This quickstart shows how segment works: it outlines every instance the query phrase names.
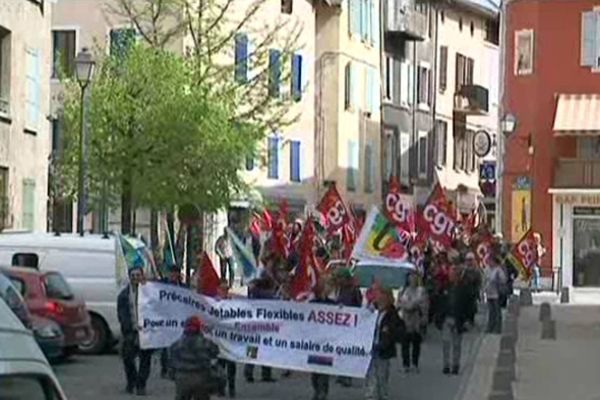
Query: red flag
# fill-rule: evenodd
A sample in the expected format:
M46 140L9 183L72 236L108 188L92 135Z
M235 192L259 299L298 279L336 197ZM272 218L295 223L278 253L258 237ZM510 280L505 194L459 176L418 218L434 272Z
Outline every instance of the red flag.
M292 277L290 291L293 298L298 299L307 299L312 290L316 285L318 278L318 274L316 260L313 249L315 237L316 233L312 222L309 218L306 222L302 235L300 246L300 263L296 268Z
M263 212L262 221L263 227L263 231L271 231L273 228L273 219L269 211L265 208Z
M260 216L255 213L254 213L251 220L250 225L250 231L253 237L257 238L260 237L261 231L262 231L261 224L262 226L261 218Z
M491 233L486 229L486 230L473 236L473 241L472 245L481 267L487 267L489 264L489 259L493 252L493 243L494 239Z
M392 177L389 184L389 188L384 201L384 212L390 222L391 222L396 226L408 232L414 232L415 228L414 208L409 198L401 193L400 183L396 177Z
M452 244L456 222L452 206L447 199L441 186L437 184L431 194L422 212L419 216L418 227L419 235L423 236L420 241L426 241L427 238L442 247L449 248Z
M339 230L345 225L351 222L352 216L350 210L347 208L335 186L336 185L331 185L319 204L317 209L325 218L327 225L327 229L330 234Z
M538 257L537 244L533 234L533 230L529 229L512 250L509 256L512 260L519 270L521 277L528 280L531 276L532 268L538 261Z
M280 205L280 208L276 216L275 222L272 230L273 234L272 239L272 248L274 253L286 259L288 258L290 246L289 245L289 239L287 235L287 203L282 202Z
M202 294L208 296L213 297L217 296L220 283L220 279L216 272L211 260L207 253L203 251L200 267L200 272L198 275L198 291Z

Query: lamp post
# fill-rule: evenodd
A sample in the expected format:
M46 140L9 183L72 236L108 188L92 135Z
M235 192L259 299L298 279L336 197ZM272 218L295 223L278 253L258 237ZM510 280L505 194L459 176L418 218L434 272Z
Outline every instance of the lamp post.
M509 137L516 129L517 119L512 113L507 113L501 117L500 124L500 128L501 132L498 136L498 147L496 173L496 202L495 206L496 210L496 224L495 231L502 234L503 218L503 199L504 167L505 139Z
M76 78L81 89L80 114L80 124L79 153L78 197L77 227L77 231L82 237L84 234L84 216L86 208L86 187L85 183L87 162L87 148L86 150L88 128L87 123L87 101L86 90L92 80L94 72L95 62L91 54L87 48L82 48L75 58L75 68Z

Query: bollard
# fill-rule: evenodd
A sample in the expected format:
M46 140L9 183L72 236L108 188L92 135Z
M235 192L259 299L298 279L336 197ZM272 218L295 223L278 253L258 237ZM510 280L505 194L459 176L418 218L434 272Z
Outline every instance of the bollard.
M514 337L515 341L518 340L518 320L512 315L508 315L505 319L503 325L503 332L507 335Z
M556 340L556 321L552 320L544 320L542 322L541 339L544 340Z
M570 302L569 287L562 287L561 289L560 298L560 302L563 304L568 303Z
M512 352L516 353L516 342L514 337L510 335L505 334L501 337L500 342L500 352L504 351L505 350L509 350Z
M521 289L519 298L521 307L522 306L532 306L533 302L532 293L530 288L523 288L525 289Z
M545 302L541 304L539 311L539 321L542 322L546 320L551 320L551 307L549 303Z
M501 373L506 375L511 381L515 381L516 379L516 371L515 364L511 363L505 366L501 366L497 365L495 371L501 371Z
M516 363L516 353L514 350L506 349L505 350L501 350L498 355L497 361L497 365L500 365L504 367Z
M515 302L513 301L509 301L508 306L508 313L517 317L520 315L520 306L518 300Z

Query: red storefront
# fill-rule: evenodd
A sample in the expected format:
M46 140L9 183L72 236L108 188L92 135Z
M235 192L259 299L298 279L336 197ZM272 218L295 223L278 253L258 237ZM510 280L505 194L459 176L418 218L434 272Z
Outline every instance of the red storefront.
M541 233L548 252L542 264L544 276L551 276L552 269L562 268L563 286L600 286L600 251L590 253L589 249L600 248L600 148L600 0L511 0L507 5L503 114L515 116L517 128L505 139L505 150L503 184L503 231L505 238L514 241L530 226ZM596 272L592 264L598 264Z

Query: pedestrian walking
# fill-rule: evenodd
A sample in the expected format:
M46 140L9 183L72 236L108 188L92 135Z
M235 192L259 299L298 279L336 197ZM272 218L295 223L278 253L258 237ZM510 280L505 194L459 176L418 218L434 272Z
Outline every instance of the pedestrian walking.
M126 387L126 392L132 394L135 390L137 395L143 396L146 395L146 383L150 374L152 350L144 350L140 348L139 342L138 297L138 292L139 286L144 279L142 261L138 260L134 266L129 271L129 284L119 293L117 301L117 307L118 319L121 327L122 339L122 346L121 353L127 382ZM139 358L139 369L136 365L136 358Z
M226 378L219 387L218 392L219 396L225 397L227 387L229 398L236 398L236 387L235 383L237 370L235 362L223 358L219 358L219 366L223 371ZM226 279L222 279L218 291L217 300L226 300L231 298L229 291L228 282Z
M366 395L366 400L389 400L389 383L390 359L397 357L396 343L401 340L401 321L394 305L393 292L389 289L380 289L378 293L376 305L378 310L378 314L375 331L371 363L367 372Z
M546 255L546 250L542 242L541 234L536 231L533 235L536 244L536 248L537 256L532 269L532 277L531 286L534 292L539 292L541 289L541 281L540 283L541 275L541 259Z
M468 251L465 257L465 280L466 290L468 291L467 314L466 321L471 327L475 327L475 317L478 311L478 303L480 299L480 295L483 279L481 270L477 262L474 252Z
M334 297L337 304L350 307L362 307L362 294L351 272L348 268L341 268L336 271L334 278L335 291ZM348 377L338 377L335 381L344 387L352 387L352 378Z
M442 334L443 366L443 373L458 375L460 370L462 350L462 339L464 331L464 325L467 318L468 308L469 291L465 277L465 271L459 258L450 272L447 287L440 294L440 305L435 318L436 327L441 330Z
M329 392L329 384L330 376L326 374L316 373L311 373L311 381L313 389L313 400L326 400ZM316 286L314 290L314 297L311 301L312 303L331 304L336 304L330 297L330 287L326 283L321 281Z
M218 238L215 244L215 252L219 258L220 264L220 270L221 274L220 276L222 279L228 277L229 286L233 287L235 275L234 268L233 252L227 228L225 228L222 235Z
M402 345L401 349L403 365L405 373L410 373L412 364L415 373L419 373L419 363L422 339L422 332L427 323L427 319L428 311L426 290L420 284L420 279L416 272L411 272L407 278L407 286L398 294L397 307L404 321L405 331L402 337Z
M217 378L212 374L214 362L216 362L219 351L218 347L211 341L204 337L202 333L203 323L198 317L194 316L187 319L184 326L184 334L169 348L169 354L174 372L175 376L175 385L176 391L175 400L210 400L211 394L215 390L215 385L219 383Z
M485 280L484 284L486 299L488 307L488 316L487 333L501 333L502 321L502 313L500 305L500 299L503 293L506 289L506 277L502 268L501 267L501 261L497 255L492 255L490 258L490 263L486 268L484 272Z

